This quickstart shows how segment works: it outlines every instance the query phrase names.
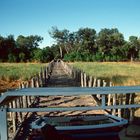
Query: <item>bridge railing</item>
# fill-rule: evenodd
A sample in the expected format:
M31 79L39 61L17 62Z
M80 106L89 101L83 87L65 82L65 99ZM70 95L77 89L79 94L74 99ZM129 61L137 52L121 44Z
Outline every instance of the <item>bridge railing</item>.
M135 104L134 99L134 95L136 96L140 94L140 86L122 86L114 87L116 86L112 87L99 87L89 88L83 87L85 88L77 87L57 88L30 88L17 90L13 91L9 91L4 94L0 97L0 136L1 140L7 140L8 138L8 125L7 114L10 113L17 113L15 118L16 119L20 117L20 113L28 112L29 113L36 112L40 112L67 111L72 111L93 110L114 110L114 112L118 109L130 109L130 113L133 118L134 110L136 108L140 108L140 103L136 102ZM59 95L70 96L87 95L91 95L99 102L97 106L76 107L62 107L64 108L58 107L51 107L39 108L35 106L32 106L33 102L35 101L36 97L43 96L50 96L49 95L54 96ZM131 96L131 100L126 102L120 102L115 98L112 100L113 104L108 104L108 95L118 95L122 97L124 97ZM12 106L8 105L16 98L16 103L20 102L22 98L25 101L26 98L26 104L22 106L18 105ZM100 94L100 99L96 96ZM24 103L23 101L22 104Z

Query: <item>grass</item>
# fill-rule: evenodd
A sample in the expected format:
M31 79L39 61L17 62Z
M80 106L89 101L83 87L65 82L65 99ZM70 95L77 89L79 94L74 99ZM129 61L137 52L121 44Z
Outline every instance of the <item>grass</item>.
M140 85L140 63L126 62L75 62L70 64L77 68L82 70L88 74L88 75L92 75L94 77L103 79L111 81L116 85Z
M69 63L72 65L77 68L82 70L88 74L88 75L92 75L94 77L104 79L107 81L111 81L115 84L113 85L140 85L140 63L124 62L76 62L74 63ZM26 80L28 79L39 72L41 67L47 64L35 63L0 63L0 80L10 81L17 80Z
M19 80L19 79L22 80L26 80L33 76L34 75L38 73L43 65L47 65L46 64L34 63L0 63L0 80L8 81Z

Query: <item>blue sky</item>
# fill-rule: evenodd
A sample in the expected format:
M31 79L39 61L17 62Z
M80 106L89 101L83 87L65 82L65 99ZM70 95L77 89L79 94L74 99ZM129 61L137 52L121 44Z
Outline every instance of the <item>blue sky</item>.
M12 34L16 37L21 34L26 36L29 35L38 35L43 36L44 40L40 46L40 47L44 47L50 45L55 42L50 38L48 32L52 26L57 26L59 30L65 28L71 31L76 31L80 28L88 27L93 28L98 32L103 28L118 28L120 32L124 35L125 39L127 40L129 36L134 35L140 37L140 0L0 0L0 35L5 36Z

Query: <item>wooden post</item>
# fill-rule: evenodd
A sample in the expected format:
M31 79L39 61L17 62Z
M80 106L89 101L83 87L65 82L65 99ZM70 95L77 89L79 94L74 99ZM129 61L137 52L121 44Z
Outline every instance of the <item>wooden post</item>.
M23 108L27 108L27 103L26 96L22 96L23 104Z
M92 85L92 81L93 79L91 75L89 78L88 86L91 87Z
M26 88L29 88L29 81L27 81L26 84Z
M126 108L124 112L125 117L126 117L128 120L130 116L130 112L128 108ZM125 104L128 105L129 104L130 94L126 94L125 97L126 97Z
M12 108L12 102L9 102L9 108ZM12 112L9 112L9 117L12 118Z
M22 97L19 97L19 104L20 108L23 108L23 101ZM20 113L22 120L23 118L23 113L21 111L21 115Z
M18 115L19 122L22 122L22 117L21 112L17 112L17 117ZM20 98L16 99L16 105L19 109L20 107L20 99L18 99Z
M118 98L119 102L119 105L122 105L123 101L123 95L121 94L118 96L119 100ZM118 117L122 117L122 109L118 109Z
M132 108L130 110L130 115L129 122L132 123L134 119L134 116L135 110L136 109ZM134 104L135 93L131 94L130 95L130 104Z
M115 107L116 103L116 99L117 95L115 93L113 96L113 104ZM116 109L113 109L112 114L112 115L116 115Z
M96 87L96 83L97 79L95 78L94 77L93 86L94 87Z
M87 87L87 76L85 72L84 75L84 87Z
M84 81L83 72L81 72L81 87L84 87Z
M106 84L105 80L103 80L103 87L106 87L107 83Z
M19 82L19 89L23 88L22 87L21 82Z
M107 103L109 107L111 104L111 94L108 94L108 103ZM112 86L112 82L110 82L109 84L110 88Z
M16 119L16 112L13 112L12 115L12 119L13 129L13 133L17 132L16 131L16 122L17 124ZM16 105L15 100L11 103L13 104L13 108L16 108Z
M31 88L34 88L35 84L34 86L34 76L31 80Z
M24 82L22 82L21 87L21 88L25 88Z
M28 107L31 105L30 96L27 96L27 101Z
M99 78L97 81L97 87L100 87L101 85L101 80ZM100 99L101 98L100 94L97 94L97 98Z
M39 86L39 78L37 74L34 79L34 86L38 88Z
M43 82L42 73L41 71L39 74L39 84L41 88L43 85L42 80Z

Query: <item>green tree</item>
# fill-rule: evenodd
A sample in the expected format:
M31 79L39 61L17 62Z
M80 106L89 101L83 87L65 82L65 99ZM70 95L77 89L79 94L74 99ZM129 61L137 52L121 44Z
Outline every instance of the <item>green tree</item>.
M17 57L15 56L16 44L14 38L14 36L12 35L8 35L10 36L4 37L0 36L0 55L1 61L8 61L9 57L8 58L9 53L11 58L11 55Z
M140 45L138 38L139 37L134 36L130 36L129 38L128 47L128 59L129 57L131 61L132 61L137 58L139 57Z
M28 61L32 59L31 56L32 58L32 51L36 49L39 45L39 43L44 39L42 37L35 35L33 37L33 35L25 37L26 36L20 35L19 35L16 41L18 49L19 49L19 51L25 54L25 60L27 61L28 59Z
M113 59L111 58L116 58L113 56L122 56L121 48L124 44L125 43L124 39L123 34L120 33L117 28L110 29L104 28L106 29L101 29L101 30L98 34L96 42L97 44L98 50L102 55L103 57L104 55L104 60L108 60L106 61Z
M76 36L76 37L78 45L76 46L78 46L77 51L87 51L91 53L95 53L93 52L96 51L95 39L96 39L96 31L94 29L88 28L81 28L77 31Z
M69 31L65 29L64 30L60 30L56 27L52 27L52 29L49 33L53 39L55 39L57 44L59 47L60 55L62 59L65 53L69 53L70 47L69 49L69 45L67 45L68 40L69 36Z

